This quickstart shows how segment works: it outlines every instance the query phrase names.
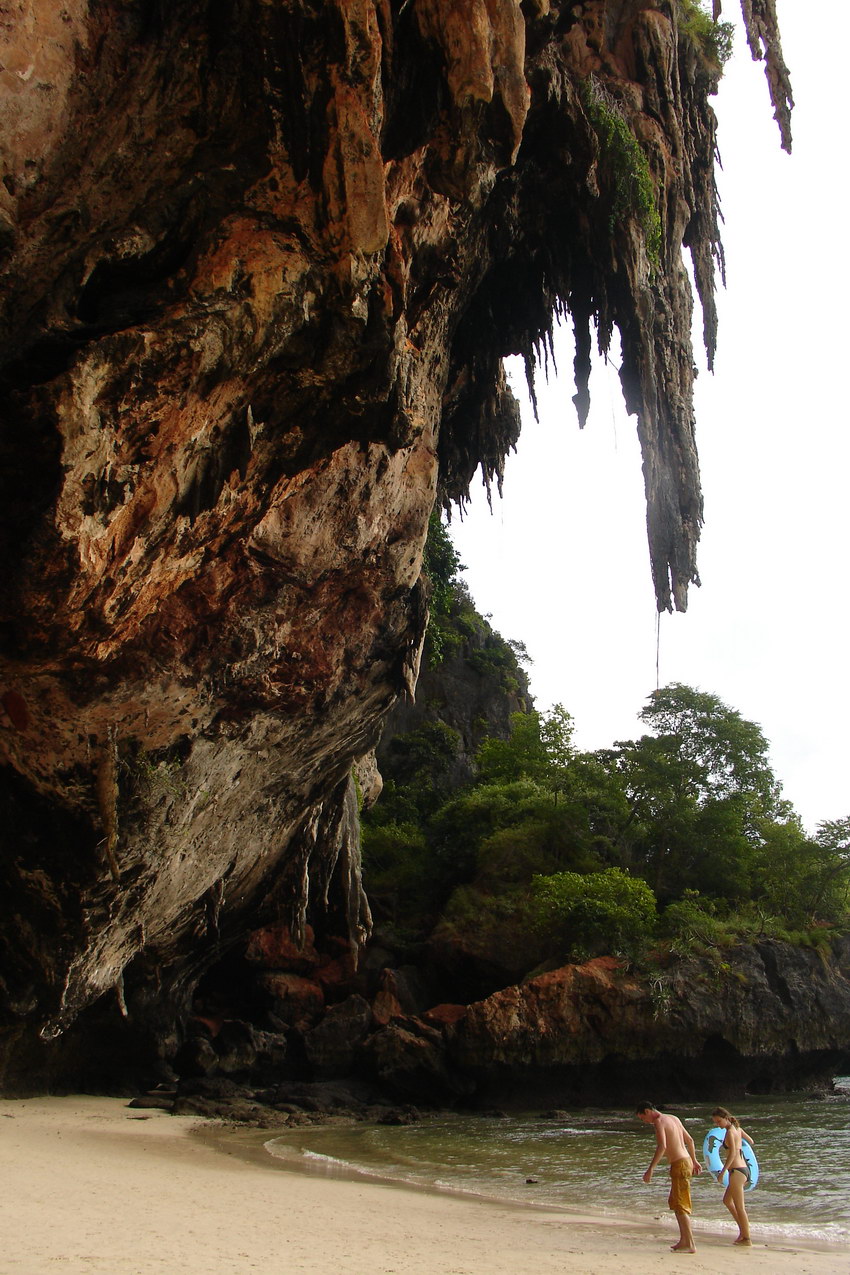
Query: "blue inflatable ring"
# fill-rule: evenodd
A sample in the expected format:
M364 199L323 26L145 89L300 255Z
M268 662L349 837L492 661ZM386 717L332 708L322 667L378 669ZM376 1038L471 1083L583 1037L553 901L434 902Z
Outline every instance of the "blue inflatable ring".
M722 1148L726 1133L725 1129L719 1126L710 1128L703 1141L703 1154L705 1166L716 1180L723 1167L724 1162ZM742 1155L748 1171L748 1180L745 1186L746 1191L754 1189L759 1179L759 1168L755 1152L746 1140L742 1140ZM729 1176L728 1171L724 1171L720 1183L724 1187L728 1185Z

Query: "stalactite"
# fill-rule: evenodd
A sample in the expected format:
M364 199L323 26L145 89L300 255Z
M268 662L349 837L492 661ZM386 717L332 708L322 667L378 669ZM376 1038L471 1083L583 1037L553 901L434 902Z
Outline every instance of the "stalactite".
M793 108L793 99L789 71L783 59L775 0L741 0L742 13L748 41L753 59L765 62L765 73L768 83L776 121L780 131L782 148L790 153L792 144L791 127L791 112Z
M96 773L95 786L104 834L103 843L103 853L114 882L120 881L120 869L116 854L118 839L118 818L117 811L119 791L117 776L117 751L116 732L114 726L109 726L101 757Z

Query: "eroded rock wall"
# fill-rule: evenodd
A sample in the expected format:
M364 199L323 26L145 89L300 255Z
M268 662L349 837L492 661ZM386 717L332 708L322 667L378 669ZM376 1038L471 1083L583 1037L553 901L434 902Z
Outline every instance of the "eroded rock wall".
M228 1116L227 1102L251 1100L284 1115L311 1096L322 1104L322 1087L329 1082L354 1092L361 1082L384 1101L483 1109L498 1104L521 1110L582 1105L627 1106L648 1096L660 1102L812 1090L828 1093L850 1065L850 942L836 938L817 952L773 940L670 959L663 969L637 971L611 956L558 968L469 1004L434 1003L423 968L378 966L378 944L368 945L363 963L356 971L349 960L324 962L310 943L299 949L273 928L258 935L248 954L265 997L252 1024L212 1015L195 1021L196 1035L178 1058L177 1108ZM269 1071L270 1042L278 1042L279 1062Z
M649 1093L688 1098L709 1092L781 1092L816 1084L827 1085L850 1056L850 944L844 939L827 955L768 940L727 950L722 957L685 958L654 977L631 975L617 959L606 957L558 969L471 1005L455 1030L450 1050L454 1065L477 1082L483 1094L514 1096L531 1083L563 1100L599 1101L607 1092L627 1102Z
M461 498L476 468L497 483L520 424L500 358L542 352L555 310L573 314L579 342L577 402L583 411L591 325L604 349L615 324L623 334L623 386L644 446L650 544L658 606L685 606L701 516L691 402L690 293L679 248L691 248L713 348L712 267L719 251L713 175L715 67L680 29L671 0L524 0L174 0L13 0L0 17L0 471L2 834L3 1058L15 1060L25 1041L57 1039L87 1004L108 993L122 1017L168 1019L214 954L269 916L303 917L326 897L357 937L368 929L351 808L350 766L373 746L387 709L414 685L427 610L419 565L434 497ZM641 221L628 207L614 214L617 176L586 112L587 84L597 85L640 142L654 180L662 243L653 257Z

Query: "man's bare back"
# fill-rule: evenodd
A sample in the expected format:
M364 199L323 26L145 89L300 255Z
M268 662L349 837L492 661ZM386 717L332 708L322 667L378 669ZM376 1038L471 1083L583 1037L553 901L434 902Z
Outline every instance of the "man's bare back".
M692 1152L688 1148L685 1141L686 1136L693 1150L693 1140L687 1134L681 1121L676 1116L660 1113L655 1123L657 1145L662 1148L662 1155L671 1164L686 1158L692 1158Z

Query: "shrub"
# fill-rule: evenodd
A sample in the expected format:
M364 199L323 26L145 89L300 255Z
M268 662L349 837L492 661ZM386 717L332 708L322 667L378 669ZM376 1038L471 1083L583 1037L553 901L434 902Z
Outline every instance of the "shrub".
M536 818L532 809L518 826L500 828L480 843L477 859L476 883L497 890L510 883L530 883L534 875L547 875L567 870L587 872L602 866L596 857L588 853L581 839L575 837L570 823L570 809L549 802L541 805Z
M583 104L588 119L598 139L600 151L600 165L607 177L611 192L610 226L630 215L635 217L643 231L649 260L655 266L659 262L662 240L662 227L656 201L656 188L646 155L631 130L617 102L591 78L584 82Z
M656 903L654 894L644 881L630 876L617 867L600 872L583 874L567 872L533 878L531 912L533 924L549 942L575 958L582 959L608 953L634 957L653 935L656 922Z
M661 920L661 934L668 939L674 951L684 952L706 947L713 948L727 945L728 939L728 930L718 918L716 905L712 900L699 897L698 892L687 890L683 899L669 904L664 910Z
M460 886L453 893L434 932L433 938L439 946L449 945L460 949L498 977L500 970L504 981L517 980L534 968L543 956L541 937L529 922L527 888L514 887L495 895L471 886Z
M465 873L471 878L476 869L478 850L483 841L501 828L516 827L529 821L544 818L551 806L550 795L529 779L520 779L510 783L494 783L479 786L448 801L434 816L432 829L438 857L445 859L455 865L459 881Z
M435 904L435 888L431 859L422 831L413 823L389 823L383 826L363 828L363 876L368 895L377 913L394 920L421 925L427 922Z
M423 824L445 800L453 786L455 770L462 745L460 734L444 722L426 720L416 730L392 737L379 758L384 784L380 800L364 813L362 823L371 828L390 823L406 823Z
M712 16L695 0L678 0L679 14L679 30L683 33L697 46L705 61L716 68L722 68L730 58L733 50L734 26L730 21L714 22Z

